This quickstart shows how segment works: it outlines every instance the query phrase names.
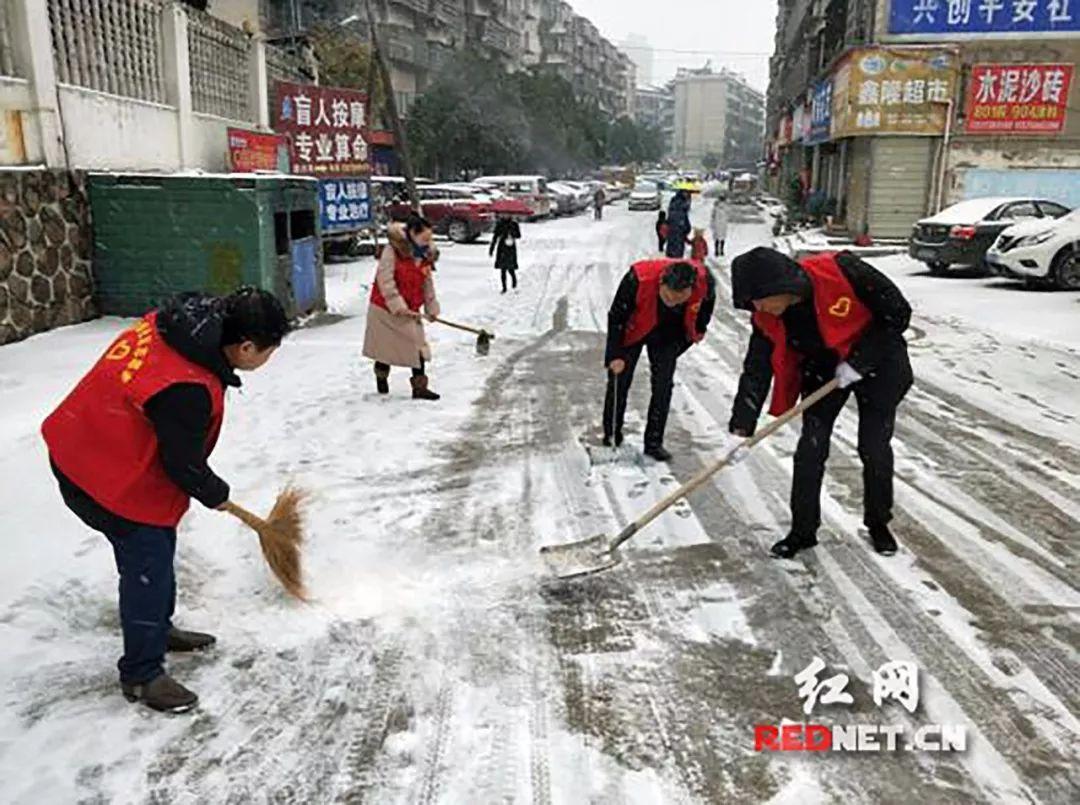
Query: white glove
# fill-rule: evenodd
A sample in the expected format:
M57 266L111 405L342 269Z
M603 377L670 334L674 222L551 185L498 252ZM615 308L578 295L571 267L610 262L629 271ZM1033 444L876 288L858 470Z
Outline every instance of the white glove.
M839 381L839 388L845 389L863 379L862 375L857 372L850 364L845 361L840 363L836 369L835 376Z

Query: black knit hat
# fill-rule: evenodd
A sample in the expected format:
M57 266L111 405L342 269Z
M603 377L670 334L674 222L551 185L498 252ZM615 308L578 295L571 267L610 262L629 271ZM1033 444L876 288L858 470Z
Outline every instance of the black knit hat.
M769 247L758 247L735 258L732 262L732 302L736 309L753 310L753 301L774 295L788 293L807 298L810 292L809 278L797 262L783 253Z
M679 291L687 290L693 286L697 277L697 272L693 265L685 262L671 264L664 273L662 283L672 290Z

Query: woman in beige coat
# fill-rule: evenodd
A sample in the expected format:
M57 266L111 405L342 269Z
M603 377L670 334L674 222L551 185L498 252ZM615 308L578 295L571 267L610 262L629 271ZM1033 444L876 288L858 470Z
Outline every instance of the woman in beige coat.
M434 321L440 312L433 279L433 271L438 252L431 246L433 234L431 224L421 216L413 215L404 223L391 223L388 232L389 247L383 249L379 258L368 311L363 355L374 360L377 390L381 395L389 392L388 380L391 365L412 368L412 395L414 399L438 400L441 396L430 390L424 364L432 357L424 332L422 309L429 321Z

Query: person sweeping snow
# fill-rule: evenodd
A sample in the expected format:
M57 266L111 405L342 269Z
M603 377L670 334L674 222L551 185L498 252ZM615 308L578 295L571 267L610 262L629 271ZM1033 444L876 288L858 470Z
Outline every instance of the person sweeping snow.
M729 426L731 433L744 437L752 435L771 384L772 398L770 413L778 416L835 377L840 387L806 411L795 456L791 499L792 521L790 533L771 547L772 555L786 559L816 544L820 522L820 493L834 423L853 392L859 407L858 450L863 465L864 520L876 552L892 556L898 548L889 526L893 502L893 456L891 444L897 408L914 380L903 333L909 324L912 309L898 288L874 267L848 252L815 255L796 261L771 248L757 247L732 261L732 297L735 308L753 312L753 327Z
M425 311L428 321L434 321L440 313L433 277L434 265L439 255L432 245L433 229L428 220L413 214L405 223L392 223L388 229L389 248L384 248L378 260L375 280L372 284L362 355L373 360L377 392L381 394L389 394L390 366L409 367L412 371L412 399L435 401L441 397L430 389L425 367L431 356L424 329L421 308Z
M620 284L609 312L605 365L609 368L603 415L604 445L619 447L623 440L623 425L628 394L642 349L648 351L652 392L644 438L644 453L661 462L672 458L663 443L670 406L677 358L691 346L704 338L715 306L715 280L702 264L676 259L662 258L642 261L633 265Z
M119 574L119 602L124 651L118 665L123 696L160 711L183 712L196 706L199 697L165 673L164 654L197 650L215 643L213 635L179 630L172 623L176 593L174 562L177 526L193 498L210 509L229 510L230 487L207 465L223 421L226 389L242 385L236 372L262 368L290 329L282 304L269 292L246 287L223 299L192 292L170 300L120 335L84 378L43 423L42 431L64 503L88 526L104 535L112 545Z
M728 214L725 202L723 198L717 198L714 203L711 213L711 227L713 234L715 248L714 253L716 257L720 257L724 256L725 243L727 238L728 222Z

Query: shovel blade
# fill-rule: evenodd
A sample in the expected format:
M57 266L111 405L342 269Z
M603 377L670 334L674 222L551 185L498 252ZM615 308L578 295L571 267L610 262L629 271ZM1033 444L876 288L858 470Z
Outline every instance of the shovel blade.
M486 332L481 332L477 339L476 348L477 354L481 356L489 355L491 344L492 335Z
M540 553L550 572L558 578L567 579L601 572L616 566L621 561L618 555L609 550L609 539L602 534L588 539L562 545L548 546L541 548Z

